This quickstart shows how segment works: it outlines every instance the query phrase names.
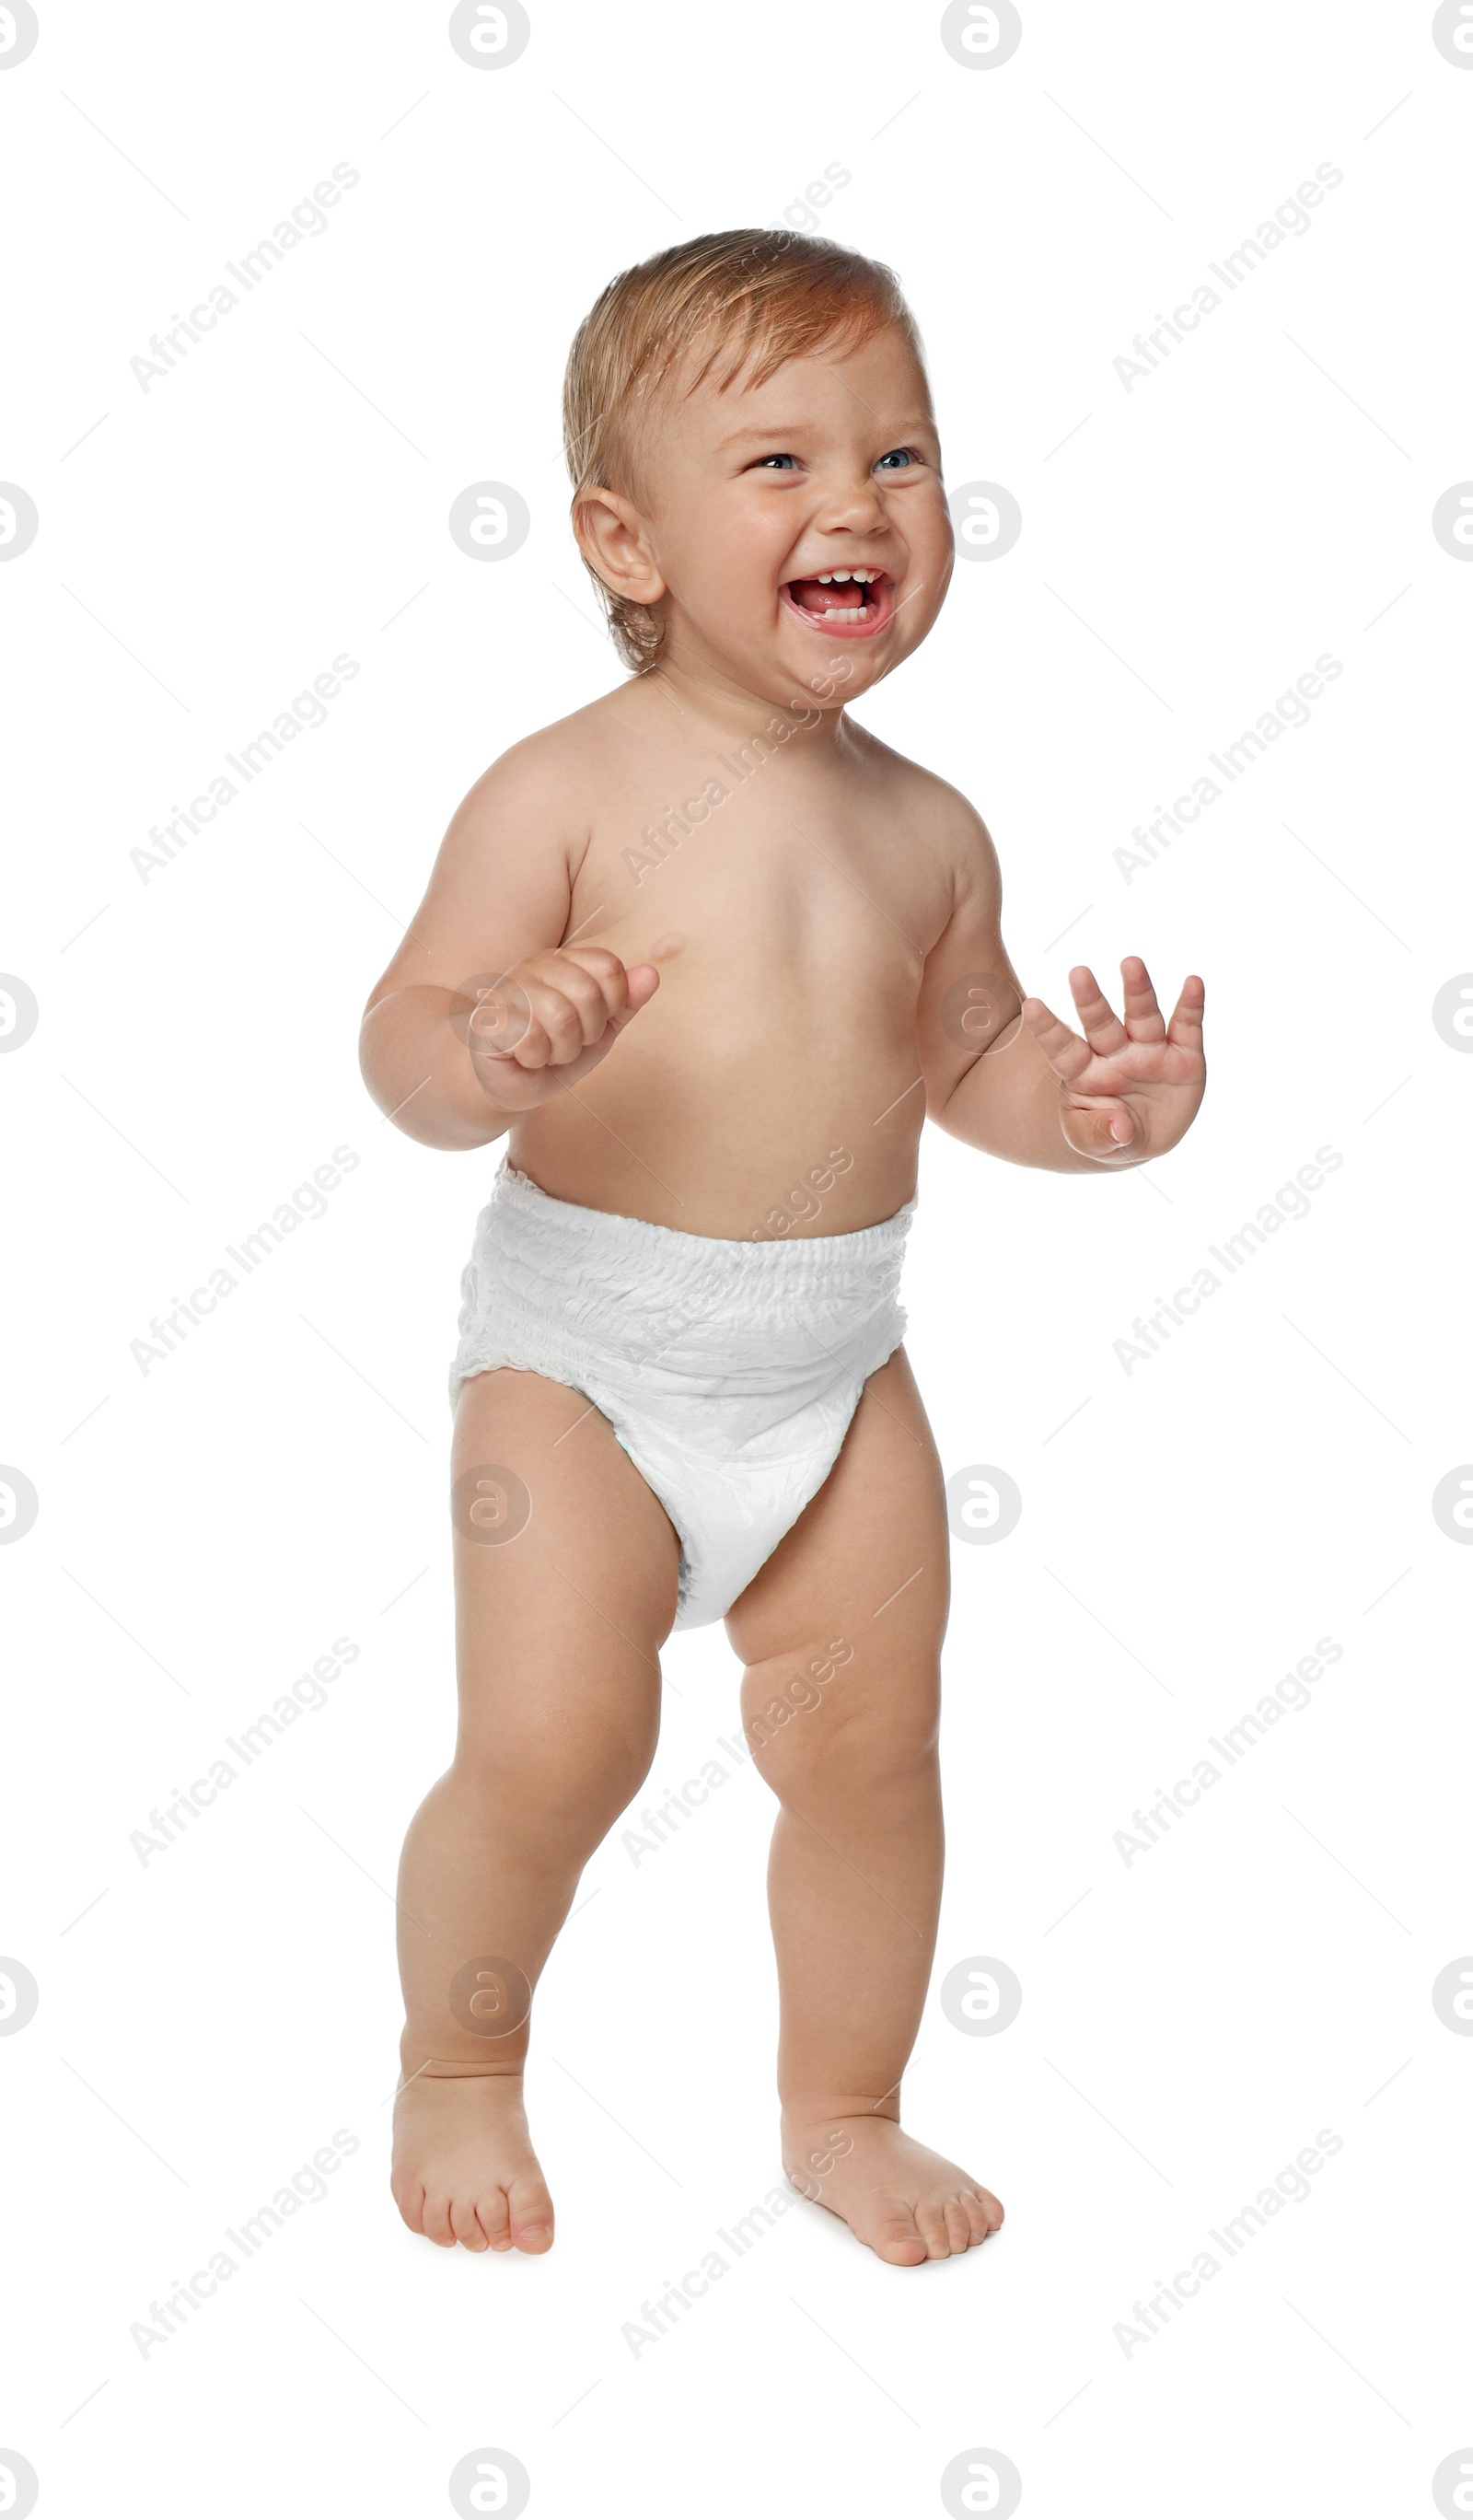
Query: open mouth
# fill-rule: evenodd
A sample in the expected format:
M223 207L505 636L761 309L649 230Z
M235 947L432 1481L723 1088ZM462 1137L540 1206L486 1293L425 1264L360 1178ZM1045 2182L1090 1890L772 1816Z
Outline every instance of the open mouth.
M875 568L850 568L786 581L780 590L786 608L796 613L808 627L826 635L851 638L870 636L887 625L895 609L895 582L888 572Z

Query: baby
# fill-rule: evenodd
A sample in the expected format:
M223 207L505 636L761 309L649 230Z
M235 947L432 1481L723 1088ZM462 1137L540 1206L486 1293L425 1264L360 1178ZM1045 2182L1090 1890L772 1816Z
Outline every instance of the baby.
M923 642L945 597L954 552L935 424L915 323L888 270L818 238L751 230L697 238L617 277L577 332L564 387L573 527L630 679L501 756L456 811L412 928L368 1004L361 1056L370 1093L412 1138L454 1150L509 1141L469 1264L452 1389L460 1720L455 1761L413 1819L402 1861L400 1955L406 2004L392 2186L404 2222L442 2246L546 2251L554 2210L521 2105L531 1995L588 1861L651 1767L667 1635L721 1618L742 1663L745 1734L778 1805L768 1882L781 1995L781 2154L789 2181L895 2266L960 2254L1000 2227L1003 2207L972 2175L901 2131L899 2090L927 1992L943 1870L936 1731L950 1555L942 1470L905 1351L897 1291L924 1117L992 1156L1080 1175L1120 1171L1175 1147L1203 1096L1202 982L1188 977L1168 1024L1140 960L1124 962L1121 1015L1085 967L1070 973L1079 1031L1021 992L1001 938L999 867L986 827L961 795L866 732L847 710Z

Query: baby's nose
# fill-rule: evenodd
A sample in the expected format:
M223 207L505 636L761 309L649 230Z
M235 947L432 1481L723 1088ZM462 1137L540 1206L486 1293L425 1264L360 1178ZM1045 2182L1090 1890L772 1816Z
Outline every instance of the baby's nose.
M816 520L821 530L871 530L883 519L883 511L877 488L869 478L858 478L850 482L834 485L824 502Z

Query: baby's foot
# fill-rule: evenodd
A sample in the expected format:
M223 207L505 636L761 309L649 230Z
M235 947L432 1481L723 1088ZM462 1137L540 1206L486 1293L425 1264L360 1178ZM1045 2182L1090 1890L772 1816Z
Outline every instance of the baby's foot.
M782 2158L789 2181L804 2195L838 2215L885 2262L903 2267L960 2254L1000 2228L1004 2212L999 2200L956 2165L913 2139L891 2121L870 2115L802 2118L785 2112L782 2124Z
M401 2087L396 2100L391 2189L405 2224L441 2246L542 2253L552 2246L554 2218L550 2195L529 2138L519 2076L470 2076L439 2080L423 2072Z

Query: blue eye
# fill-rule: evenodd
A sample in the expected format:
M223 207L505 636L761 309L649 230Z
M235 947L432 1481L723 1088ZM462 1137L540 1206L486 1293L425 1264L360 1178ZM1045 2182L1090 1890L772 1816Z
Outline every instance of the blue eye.
M763 469L781 467L792 467L796 470L797 460L789 454L779 454L760 459L756 469Z
M891 450L879 459L875 469L883 469L890 467L912 466L916 460L912 450L903 448Z

